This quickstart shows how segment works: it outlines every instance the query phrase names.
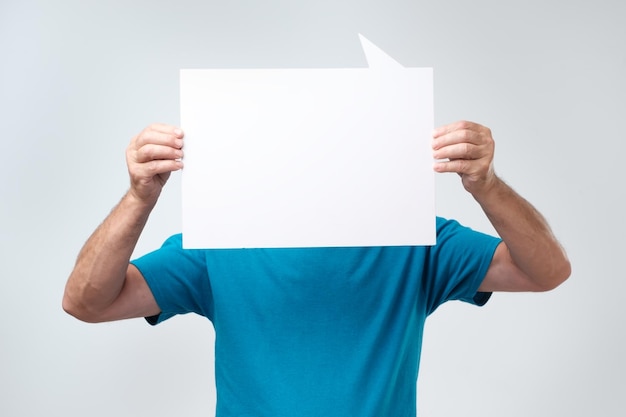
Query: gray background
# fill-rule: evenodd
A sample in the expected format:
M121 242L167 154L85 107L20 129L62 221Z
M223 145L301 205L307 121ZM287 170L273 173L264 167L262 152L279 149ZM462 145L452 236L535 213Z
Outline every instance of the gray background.
M497 294L483 310L455 302L441 307L427 323L418 393L420 416L623 416L626 366L623 250L626 233L623 176L626 81L626 6L622 0L568 1L394 1L280 0L258 1L46 1L0 0L0 132L4 156L0 189L0 416L204 416L214 414L212 327L205 319L187 314L152 329L141 320L95 325L82 323L61 312L63 286L81 245L128 188L124 151L130 137L154 121L178 124L178 69L183 68L226 67L366 67L356 33L361 32L405 66L434 66L436 125L466 118L492 127L496 142L496 171L545 214L572 258L573 277L555 292L536 294ZM437 212L489 233L492 229L473 200L463 190L456 175L440 175L437 179ZM137 255L157 247L167 236L180 230L180 176L173 175L138 246Z

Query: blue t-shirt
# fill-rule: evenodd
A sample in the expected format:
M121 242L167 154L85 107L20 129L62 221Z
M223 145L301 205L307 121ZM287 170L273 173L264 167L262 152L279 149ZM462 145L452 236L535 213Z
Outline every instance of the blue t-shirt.
M267 416L345 417L416 416L416 384L425 318L446 300L460 300L483 306L490 294L477 292L500 240L462 226L456 222L437 218L437 245L429 247L381 247L182 250L180 234L170 237L160 249L133 261L145 278L162 312L149 320L153 325L177 314L194 312L210 319L215 329L215 363L218 417Z

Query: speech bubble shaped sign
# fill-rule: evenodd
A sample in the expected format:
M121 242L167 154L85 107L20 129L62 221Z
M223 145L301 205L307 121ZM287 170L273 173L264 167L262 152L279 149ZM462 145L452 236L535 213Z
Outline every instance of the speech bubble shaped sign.
M180 71L181 126L185 132L185 165L182 176L183 222L183 247L188 248L250 248L431 245L435 243L434 180L430 145L433 126L433 89L431 68L404 68L361 35L361 42L370 68L278 69L185 69Z

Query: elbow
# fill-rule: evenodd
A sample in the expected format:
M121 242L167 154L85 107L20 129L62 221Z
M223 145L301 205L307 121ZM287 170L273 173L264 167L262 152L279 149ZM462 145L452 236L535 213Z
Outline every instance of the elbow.
M62 302L62 309L68 314L80 320L81 320L82 315L77 303L73 302L69 295L68 296L67 291L66 291L63 297Z
M99 316L92 311L85 303L79 301L78 302L79 298L71 295L69 291L66 288L62 301L62 309L68 314L81 321L88 323L96 323L104 321L100 319L99 320Z
M79 320L86 322L90 322L88 313L86 315L86 310L78 303L72 300L72 299L67 293L63 295L62 303L62 307L65 312L70 315Z
M551 272L544 277L541 282L537 291L543 292L550 291L554 290L562 284L570 277L572 269L571 268L571 263L565 256L561 261L555 264Z

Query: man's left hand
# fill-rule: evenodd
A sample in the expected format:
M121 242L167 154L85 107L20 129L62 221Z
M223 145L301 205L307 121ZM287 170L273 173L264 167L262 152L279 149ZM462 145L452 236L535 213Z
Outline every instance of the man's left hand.
M456 172L461 176L462 182L466 190L476 197L481 194L487 192L497 182L493 167L493 161L495 144L490 129L477 123L465 121L459 121L438 128L433 131L433 139L432 144L433 156L437 161L434 166L435 172Z

